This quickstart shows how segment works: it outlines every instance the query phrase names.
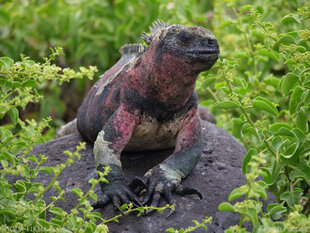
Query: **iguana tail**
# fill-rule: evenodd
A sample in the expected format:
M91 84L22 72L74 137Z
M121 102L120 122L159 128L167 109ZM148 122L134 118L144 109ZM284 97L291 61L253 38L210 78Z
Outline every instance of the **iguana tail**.
M77 129L77 120L75 117L75 119L62 126L56 130L55 137L53 138L59 138L66 135L73 133L77 133L78 132Z

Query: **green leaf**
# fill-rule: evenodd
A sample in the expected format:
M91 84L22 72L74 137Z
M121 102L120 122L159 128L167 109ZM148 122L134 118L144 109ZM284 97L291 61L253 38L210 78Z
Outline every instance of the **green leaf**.
M22 62L24 63L23 64L28 67L30 68L31 67L36 64L35 63L33 60L26 60Z
M19 180L14 184L13 185L15 190L19 193L25 193L27 189L26 190L26 185L24 181L23 180Z
M220 24L220 28L222 28L232 24L236 24L235 23L233 20L229 19L224 21Z
M284 192L280 196L280 200L286 201L286 202L290 208L293 208L295 204L299 204L299 201L303 194L303 190L298 188L294 188L293 190Z
M175 231L175 229L173 228L170 228L166 229L166 232L170 233L174 233Z
M61 226L63 225L64 220L54 219L56 218L52 218L51 217L50 222L56 225ZM62 231L61 233L63 233Z
M295 136L293 132L291 132L293 131L285 127L281 127L278 131L273 134L276 136L286 136L293 137Z
M236 51L231 55L235 58L248 59L249 57L248 53L244 52L246 51L241 51L240 50Z
M278 53L271 49L261 48L260 50L259 48L258 54L260 54L260 55L268 57L274 60L279 61L280 59L280 55Z
M253 188L254 193L256 193L260 195L264 200L267 200L267 195L265 190L267 187L266 183L264 181L260 180L256 182L256 185L254 189Z
M228 199L230 202L246 194L246 191L240 187L236 188L230 193L230 194L228 198Z
M90 197L91 198L92 198L96 203L98 198L97 195L94 193L89 195Z
M13 124L16 125L18 121L19 117L19 113L16 107L13 107L7 112Z
M14 62L11 58L7 57L1 57L0 60L0 64L3 64L7 71L8 69L9 71L10 67L14 64Z
M275 136L272 141L272 146L275 151L275 152L278 156L280 153L281 148L284 144L285 146L286 140L282 140L284 139L280 136Z
M49 207L49 212L56 215L61 216L62 216L63 211L64 212L61 208L57 207L51 207L50 209Z
M239 118L234 119L232 120L233 124L232 131L233 135L238 138L241 137L241 130L243 125L243 121Z
M308 112L303 108L305 107L301 107L299 111L297 113L296 118L296 122L295 122L297 127L305 133L309 132L308 131Z
M282 213L286 212L287 211L286 207L282 206L284 205L278 204L269 204L267 207L268 214L272 217L273 220L277 220L281 218L282 217Z
M295 128L291 130L283 127L273 134L276 136L285 136L290 137L289 140L287 140L284 142L287 147L286 151L280 156L286 159L288 159L292 157L297 151L305 139L305 135L304 134L300 129L296 128ZM288 142L290 143L285 143Z
M284 163L282 163L277 160L275 160L273 165L272 172L272 177L273 181L275 181L278 179L278 175L279 176L281 171L284 166Z
M242 169L243 173L246 174L246 169L247 165L250 161L252 156L254 155L258 155L258 153L256 149L252 148L250 148L243 160Z
M30 153L28 158L29 160L35 162L33 163L38 163L38 158L35 156L31 154Z
M39 187L41 186L42 188L42 185L40 184L36 184L38 185L33 185L28 189L28 193L38 193L39 191Z
M92 216L95 218L100 219L102 219L102 215L100 213L96 212L92 212L91 215Z
M253 106L257 109L266 111L276 116L278 115L278 111L274 104L270 101L264 98L259 96L260 97L256 97L253 102Z
M79 188L74 188L76 189L72 189L71 192L75 194L79 197L82 197L83 195L83 191Z
M48 174L52 174L52 168L51 167L41 166L39 169L39 171L41 171Z
M215 75L211 75L211 74L207 76L203 81L202 85L204 88L208 87L213 83L215 82L217 78L216 79Z
M0 78L0 86L3 92L6 93L4 92L9 92L13 87L13 82L11 82L11 81ZM1 109L0 114L2 111L2 109ZM1 107L2 108L2 105Z
M248 5L244 5L244 6L240 8L240 13L242 13L246 11L248 11L252 9L253 9L253 5L247 4Z
M124 203L126 204L124 204L119 208L122 210L128 209L128 204Z
M90 226L92 225L89 225L85 228L84 233L93 233L94 232L92 227Z
M278 78L276 78L272 76L270 77L268 77L263 80L264 82L272 86L277 89L279 85L280 81L280 79Z
M233 212L235 211L234 206L227 202L225 202L221 203L218 207L218 210L221 211L228 211Z
M222 87L221 86L221 90L228 95L229 95L230 91L229 90L226 86Z
M310 169L309 165L305 162L299 162L299 163L296 168L296 172L297 170L304 178L308 183L309 185L310 181Z
M300 23L300 20L299 20L297 15L293 14L289 14L289 15L284 16L281 20L282 23L288 25L286 24Z
M241 130L243 135L247 133L251 134L255 136L258 136L256 131L254 127L252 127L249 123L245 123L245 125L244 123Z
M0 214L1 218L3 216L5 216L5 218L15 219L16 217L16 210L14 211L10 208L11 209L7 208L0 208Z
M271 173L268 168L264 167L259 168L261 169L261 172L259 173L262 177L263 176L265 182L269 184L272 184L274 181L272 177Z
M258 221L258 217L256 208L253 207L251 208L246 209L246 211L242 211L242 213L246 215L251 221L254 227L255 227L259 224Z
M12 166L13 167L15 167L16 164L15 157L14 155L8 152L5 152L3 153L4 159L5 157Z
M222 102L218 102L214 104L212 108L215 109L213 108L228 109L233 109L239 107L239 104L233 101L220 101Z
M290 99L289 106L289 110L291 114L295 113L297 107L300 102L301 99L304 91L303 90L300 86L296 86L294 89Z
M11 139L13 136L12 132L10 130L6 129L1 129L0 132L0 140L2 143L6 142L6 141Z
M22 87L25 87L23 88L28 87L34 87L36 84L37 83L33 80L28 80L22 84Z
M240 86L242 86L242 88L246 89L247 87L247 83L244 79L235 77L234 76L233 81L234 83Z
M282 36L281 36L278 42L282 44L288 45L295 44L295 40L293 36L289 35L284 35Z
M270 132L271 131L277 131L281 128L284 128L289 130L293 129L291 128L293 127L288 124L284 123L275 123L273 124L269 127Z
M41 228L42 226L42 229L49 229L50 225L46 220L42 219L38 219L37 222L38 220L38 224Z
M9 14L6 12L0 9L0 25L2 20L3 24L9 24L10 20L10 14Z
M294 86L297 81L298 81L298 76L295 74L291 72L289 73L282 78L282 87L281 85L282 92L284 95L288 95L290 91Z

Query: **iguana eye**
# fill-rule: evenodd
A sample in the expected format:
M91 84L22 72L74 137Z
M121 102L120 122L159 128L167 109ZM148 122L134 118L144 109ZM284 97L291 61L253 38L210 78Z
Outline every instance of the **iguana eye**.
M186 44L190 43L192 39L192 36L189 34L183 31L178 34L178 39L182 42Z

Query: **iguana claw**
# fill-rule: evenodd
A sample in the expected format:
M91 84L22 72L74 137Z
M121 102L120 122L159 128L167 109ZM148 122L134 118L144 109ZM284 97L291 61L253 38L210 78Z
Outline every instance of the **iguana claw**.
M145 181L140 177L137 176L130 182L129 187L132 189L130 190L134 190L138 187L142 188L140 189L146 188L147 188L147 185ZM139 190L139 191L140 192L142 190Z
M116 209L120 211L123 215L123 211L121 209L121 205L124 203L132 203L137 207L141 207L142 205L137 196L131 189L130 187L125 184L125 182L120 180L121 181L117 181L109 183L110 184L102 183L101 186L102 190L104 194L102 200L99 201L92 205L94 209L99 208L101 208L105 206L111 201Z
M151 201L150 205L154 207L158 206L160 198L163 197L169 205L173 205L177 203L172 193L176 193L180 195L184 195L195 194L202 200L202 195L197 189L189 187L185 187L180 184L181 181L168 179L162 172L160 169L155 169L150 176L145 175L141 182L142 184L148 184L146 192L145 190L139 193L140 196L143 195L143 198L141 202L143 206ZM148 214L154 211L152 208L145 213ZM168 217L175 211L171 210L167 216Z

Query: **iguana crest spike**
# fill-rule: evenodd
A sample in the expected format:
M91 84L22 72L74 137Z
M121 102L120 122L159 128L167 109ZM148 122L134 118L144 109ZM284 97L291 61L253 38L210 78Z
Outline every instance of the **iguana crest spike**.
M127 44L123 46L122 46L119 51L121 54L121 55L125 54L134 53L141 53L145 51L145 46L141 44Z
M153 40L156 34L163 29L168 27L170 25L159 19L151 24L153 25L149 27L150 31L150 34L149 34L145 32L141 34L141 38L149 45Z

